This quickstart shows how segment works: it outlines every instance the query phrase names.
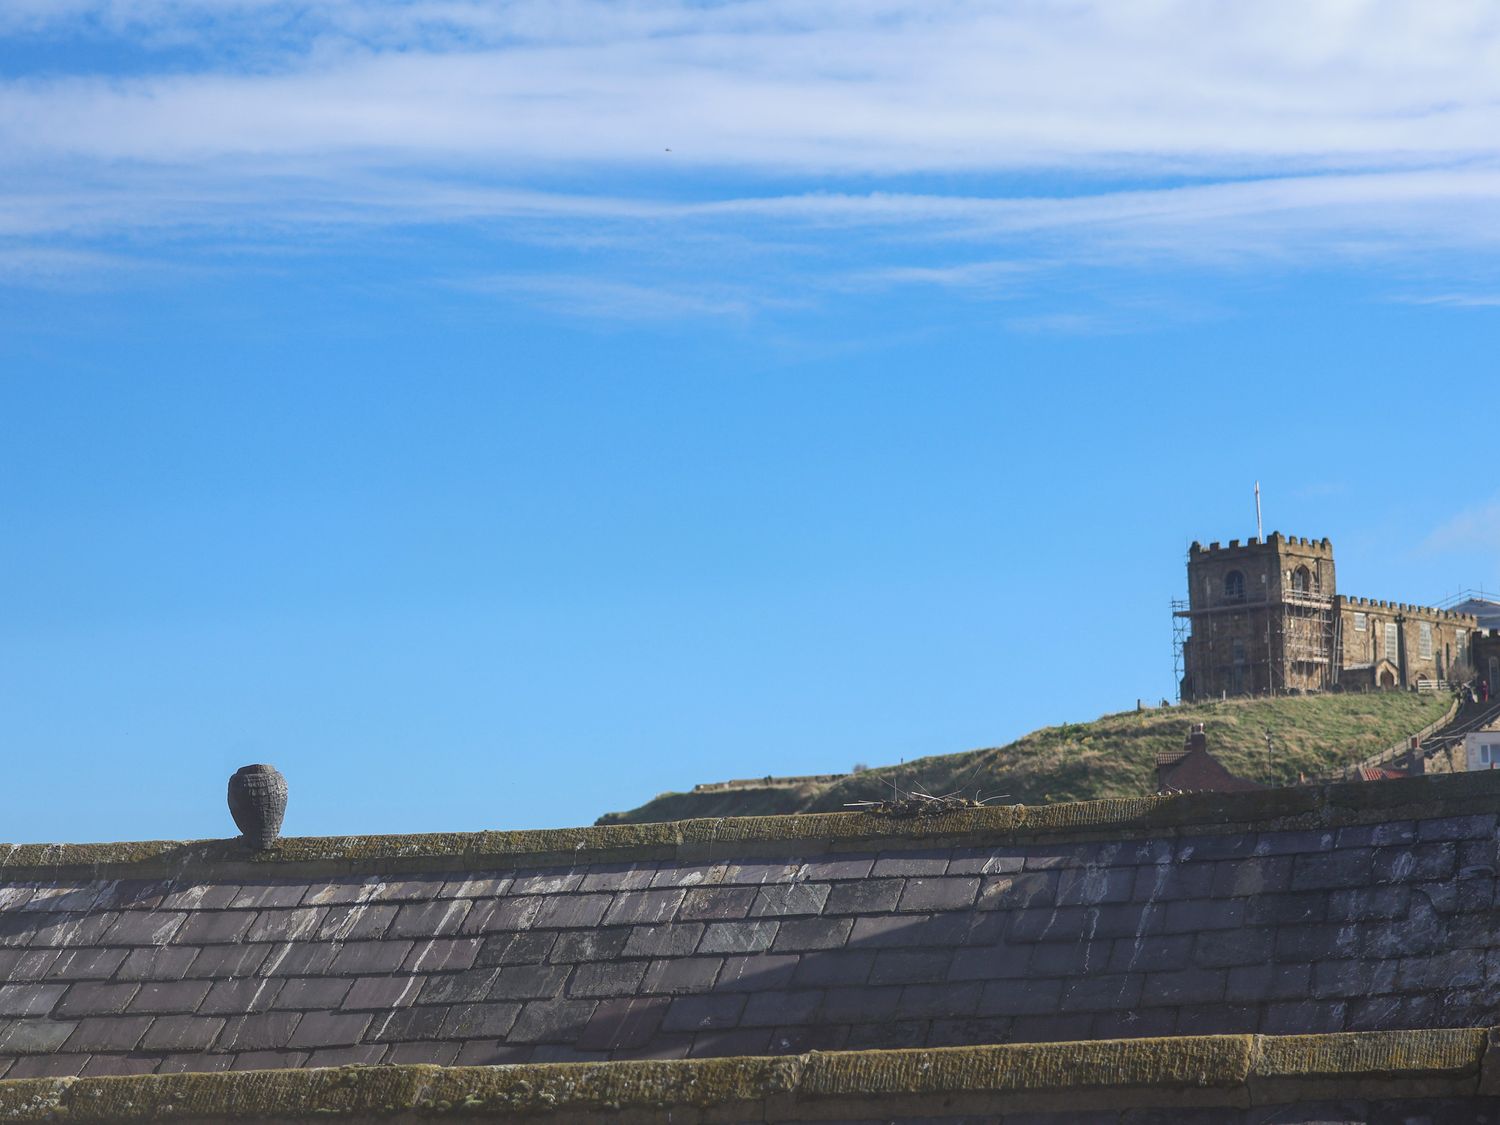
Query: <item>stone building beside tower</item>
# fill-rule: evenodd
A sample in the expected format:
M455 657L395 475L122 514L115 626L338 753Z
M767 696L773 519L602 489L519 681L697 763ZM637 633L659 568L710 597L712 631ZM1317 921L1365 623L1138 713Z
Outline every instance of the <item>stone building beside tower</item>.
M1284 536L1275 531L1265 539L1191 544L1188 557L1188 599L1174 604L1180 694L1184 700L1243 695L1416 688L1423 681L1444 681L1473 666L1471 649L1480 621L1467 607L1445 609L1340 595L1331 541Z

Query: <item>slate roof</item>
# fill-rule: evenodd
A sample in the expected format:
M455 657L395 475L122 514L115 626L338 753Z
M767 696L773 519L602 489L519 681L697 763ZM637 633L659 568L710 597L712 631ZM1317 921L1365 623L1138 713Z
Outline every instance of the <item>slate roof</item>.
M354 1064L449 1066L793 1056L816 1050L920 1049L1160 1035L1361 1031L1496 1023L1500 942L1493 925L1500 773L1027 808L980 808L909 819L843 814L467 836L284 841L279 850L255 855L230 842L0 848L0 1079L301 1068Z

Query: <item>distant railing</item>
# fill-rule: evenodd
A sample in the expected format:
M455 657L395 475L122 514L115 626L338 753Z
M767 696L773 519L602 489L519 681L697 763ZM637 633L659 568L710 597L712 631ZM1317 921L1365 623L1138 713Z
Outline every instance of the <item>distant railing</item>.
M1451 692L1457 690L1457 685L1445 680L1419 679L1417 683L1417 692L1428 694L1438 694Z

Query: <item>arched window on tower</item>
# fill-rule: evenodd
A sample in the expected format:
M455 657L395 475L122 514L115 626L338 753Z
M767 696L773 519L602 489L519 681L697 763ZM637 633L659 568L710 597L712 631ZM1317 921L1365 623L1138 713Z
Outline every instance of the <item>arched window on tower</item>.
M1237 570L1231 570L1224 576L1224 599L1230 601L1242 601L1245 596L1245 579L1243 573Z
M1294 592L1307 593L1312 589L1312 576L1307 566L1299 566L1292 572L1292 588Z

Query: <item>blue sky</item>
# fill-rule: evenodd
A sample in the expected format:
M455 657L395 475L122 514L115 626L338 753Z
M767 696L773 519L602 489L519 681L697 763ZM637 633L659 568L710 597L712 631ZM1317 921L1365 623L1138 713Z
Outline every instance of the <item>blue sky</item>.
M1169 600L1181 592L1187 542L1254 535L1252 485L1263 483L1267 529L1334 539L1344 591L1421 602L1500 582L1500 486L1493 455L1500 314L1500 13L1484 4L1232 3L517 3L222 0L9 0L0 10L0 733L8 764L0 836L15 841L229 836L223 781L241 763L273 761L290 779L289 834L340 834L573 825L701 780L842 769L970 748L1172 694Z

